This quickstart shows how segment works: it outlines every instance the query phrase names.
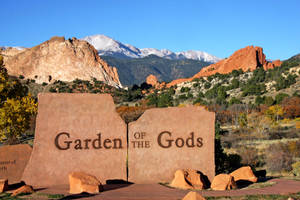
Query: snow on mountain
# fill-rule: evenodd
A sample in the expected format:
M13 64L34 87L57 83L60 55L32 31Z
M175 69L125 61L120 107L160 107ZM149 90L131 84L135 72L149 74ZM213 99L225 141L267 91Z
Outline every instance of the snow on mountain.
M154 55L165 58L172 59L177 59L177 58L176 54L169 50L165 49L160 50L153 48L144 48L139 50L141 50L141 57L145 57L150 55Z
M163 49L161 50L153 48L144 48L140 49L128 44L124 44L109 37L104 35L95 35L91 36L88 36L81 39L88 42L96 48L100 56L102 55L109 56L129 58L142 58L151 55L155 55L163 58L172 59L188 59L199 60L213 63L217 62L221 59L202 51L197 51L191 50L183 52L177 52L175 53L167 49Z
M220 61L221 59L217 57L202 51L192 50L188 50L190 51L180 52L176 52L177 56L181 56L181 55L186 58L189 59L197 60L201 60L207 62L215 62L213 63Z
M125 45L111 38L104 35L95 35L91 36L88 36L81 39L84 40L88 42L95 47L96 50L98 51L99 55L107 55L120 57L124 57L139 58L139 53L140 53L139 49L138 49L133 46L129 45Z

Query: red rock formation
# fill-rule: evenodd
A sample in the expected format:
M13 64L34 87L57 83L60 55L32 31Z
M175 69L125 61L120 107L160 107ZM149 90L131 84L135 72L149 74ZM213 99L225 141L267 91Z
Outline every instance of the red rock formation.
M260 47L248 46L246 47L238 50L232 54L229 58L225 59L222 60L214 64L210 65L206 67L201 70L191 78L185 79L181 79L175 80L166 85L168 87L187 81L190 81L195 78L203 77L204 76L209 76L218 73L222 74L226 74L231 72L234 70L238 70L242 69L245 72L249 70L252 71L256 69L258 67L263 67L265 70L273 68L281 65L281 61L275 61L271 63L266 60L263 51L264 50Z
M272 65L273 63L275 67L278 67L282 65L282 61L278 60L274 60L273 62L272 60Z
M158 84L159 84L156 76L152 74L150 74L146 79L146 83L150 85L155 86Z
M246 181L257 182L257 178L254 174L250 166L244 166L246 167L242 167L236 170L229 174L232 176L233 176L235 181L243 180Z
M50 75L52 80L72 81L77 78L85 80L89 80L93 77L106 83L113 86L121 87L118 74L116 68L108 66L108 64L99 57L96 49L87 42L74 38L66 40L64 37L52 37L51 39L37 46L23 50L19 53L11 54L4 59L4 63L10 75L18 76L22 75L26 78L35 79L37 83L48 82Z

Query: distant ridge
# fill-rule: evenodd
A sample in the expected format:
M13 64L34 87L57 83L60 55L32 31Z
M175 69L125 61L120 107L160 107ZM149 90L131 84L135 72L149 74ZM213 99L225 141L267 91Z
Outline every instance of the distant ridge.
M93 36L88 36L81 39L88 42L95 47L98 52L100 56L110 56L120 58L142 58L146 57L150 55L155 55L159 57L174 60L186 59L190 59L213 63L217 62L222 59L202 51L192 50L180 52L173 52L167 49L163 49L161 50L153 48L144 48L140 49L129 44L124 44L109 37L104 35L91 35Z

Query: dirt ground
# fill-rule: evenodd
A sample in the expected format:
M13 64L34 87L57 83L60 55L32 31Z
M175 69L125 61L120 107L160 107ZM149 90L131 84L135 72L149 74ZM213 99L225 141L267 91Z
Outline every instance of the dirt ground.
M36 188L38 192L49 194L63 194L66 196L61 199L90 199L113 200L117 199L124 200L155 200L153 199L162 200L176 200L181 199L190 191L186 190L175 189L158 184L113 184L111 185L104 185L104 192L94 195L88 194L70 195L68 192L68 185L60 185L48 188ZM272 179L267 182L276 182L273 185L261 188L249 189L247 188L228 191L214 191L208 190L196 191L200 194L206 197L211 196L242 196L246 195L269 194L275 194L286 195L295 193L300 192L300 181L283 179Z

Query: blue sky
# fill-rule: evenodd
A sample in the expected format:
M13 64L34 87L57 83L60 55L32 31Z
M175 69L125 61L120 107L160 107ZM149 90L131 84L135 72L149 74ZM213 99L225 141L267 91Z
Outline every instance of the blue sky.
M131 44L139 48L151 47L160 49L164 48L174 51L201 50L222 58L230 56L235 51L249 45L262 46L268 59L286 59L300 52L300 0L294 0L179 0L48 0L1 0L1 8L0 15L1 21L0 46L19 46L32 47L56 35L81 38L89 35L104 34L121 42Z

